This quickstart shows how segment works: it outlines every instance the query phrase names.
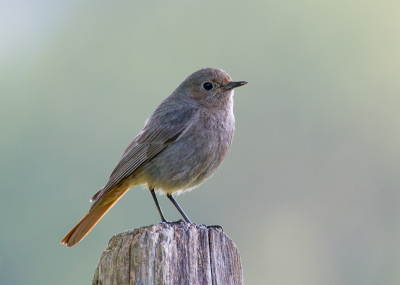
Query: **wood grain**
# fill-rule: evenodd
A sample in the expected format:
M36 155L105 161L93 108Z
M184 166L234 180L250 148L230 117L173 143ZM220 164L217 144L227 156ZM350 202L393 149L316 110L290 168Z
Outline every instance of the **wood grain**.
M190 285L201 284L244 284L240 256L237 248L233 242L222 230L215 228L208 228L204 225L188 224L180 221L173 223L162 223L120 233L112 237L97 266L92 283L97 285L120 284L138 284L142 285L163 284L186 284Z

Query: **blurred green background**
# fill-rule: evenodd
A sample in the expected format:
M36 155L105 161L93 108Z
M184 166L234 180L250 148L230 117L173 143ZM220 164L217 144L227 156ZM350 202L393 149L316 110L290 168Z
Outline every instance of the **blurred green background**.
M375 1L148 1L15 1L3 0L0 7L0 284L90 284L96 265L111 236L118 232L159 222L159 217L150 194L138 187L128 192L79 245L69 249L58 243L89 209L91 196L103 186L125 148L141 129L145 121L159 103L190 73L202 67L218 67L229 73L234 80L247 80L249 84L235 91L236 133L230 153L212 179L193 191L178 197L179 202L194 223L220 224L237 245L241 254L246 284L400 284L400 1ZM174 220L181 218L167 198L161 196L160 201L167 218Z

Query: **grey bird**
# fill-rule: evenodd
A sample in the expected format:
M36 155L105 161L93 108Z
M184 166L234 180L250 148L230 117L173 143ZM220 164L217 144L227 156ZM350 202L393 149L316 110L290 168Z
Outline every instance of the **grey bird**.
M232 141L234 131L233 98L234 88L247 84L247 81L232 81L230 76L222 70L215 68L203 68L191 74L160 104L146 122L143 129L128 146L117 164L105 186L92 197L93 204L88 212L81 220L64 238L61 243L71 247L81 241L114 204L131 188L138 185L147 185L151 193L163 222L167 222L157 201L155 190L165 193L188 223L192 223L171 194L189 190L199 185L212 175L226 156Z

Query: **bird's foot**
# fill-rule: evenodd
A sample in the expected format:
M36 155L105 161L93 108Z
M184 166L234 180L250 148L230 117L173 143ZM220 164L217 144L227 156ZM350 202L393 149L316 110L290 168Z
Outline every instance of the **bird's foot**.
M187 223L183 220L181 219L180 219L179 220L170 222L170 224L183 225Z
M163 220L161 223L161 224L166 223L164 224L175 225L183 225L187 223L181 219L176 221L171 221Z
M222 230L220 231L224 232L223 227L219 225L210 225L206 226L207 228L208 229L213 229Z

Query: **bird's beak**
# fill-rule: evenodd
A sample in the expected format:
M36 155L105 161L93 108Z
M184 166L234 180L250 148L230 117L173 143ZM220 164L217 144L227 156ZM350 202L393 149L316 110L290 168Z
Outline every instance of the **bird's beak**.
M248 83L247 81L232 81L226 85L226 89L229 89L227 90L242 86Z

